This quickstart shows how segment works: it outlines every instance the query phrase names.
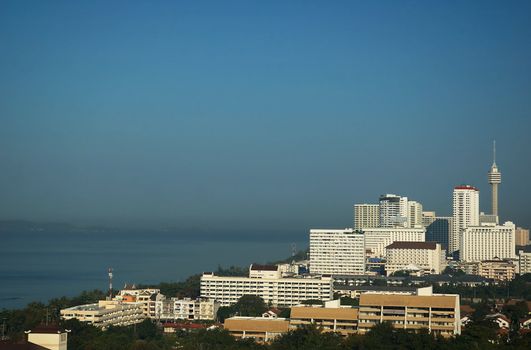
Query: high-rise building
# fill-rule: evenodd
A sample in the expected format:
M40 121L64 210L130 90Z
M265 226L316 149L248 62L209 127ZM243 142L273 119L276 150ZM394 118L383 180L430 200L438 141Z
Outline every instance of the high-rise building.
M422 214L422 223L424 227L428 227L430 224L434 222L436 218L436 214L435 211L423 211Z
M421 227L419 228L374 228L362 230L365 238L365 249L368 255L374 257L385 257L386 253L386 247L396 241L413 241L420 242L425 241L425 229Z
M496 163L496 145L494 140L493 149L493 163L489 172L488 173L488 181L491 186L492 196L492 215L498 216L498 185L501 184L501 173L498 169Z
M517 227L515 231L515 242L516 246L525 246L530 244L530 242L529 229L525 229L520 227Z
M471 185L466 185L455 186L453 193L453 225L451 234L449 238L448 249L449 255L459 250L460 237L463 231L469 226L479 226L479 190Z
M441 243L442 249L447 250L448 248L450 234L452 230L453 224L453 217L434 217L434 219L426 228L426 241Z
M423 215L422 217L423 209L422 204L418 202L414 201L408 201L408 227L423 227Z
M379 227L379 204L354 204L354 229L356 230L364 228L372 228Z
M349 229L339 230L317 229L310 229L310 272L320 274L341 274L346 275L361 274L365 274L365 254L364 235L360 232Z
M409 211L408 208L408 201L407 197L402 197L397 195L391 194L386 194L379 197L379 210L380 220L379 227L385 227L389 228L396 227L409 227L408 221L409 217L408 216Z
M461 233L460 252L460 260L467 262L477 262L485 260L491 260L495 258L504 259L512 259L516 258L515 249L515 225L511 222L507 222L502 225L497 225L469 226Z

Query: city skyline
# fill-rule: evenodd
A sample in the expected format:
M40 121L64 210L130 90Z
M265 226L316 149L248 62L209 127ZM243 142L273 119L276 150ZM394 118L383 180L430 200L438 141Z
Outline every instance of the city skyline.
M312 227L351 227L353 203L375 203L380 194L395 193L413 198L441 217L452 215L452 188L465 182L480 189L480 211L491 213L490 188L486 175L491 165L491 141L497 139L497 163L504 176L498 195L501 221L509 220L522 227L531 227L527 198L531 196L527 178L531 170L531 102L528 95L531 88L531 24L528 19L531 4L522 1L504 4L494 1L460 4L351 3L319 4L272 2L250 6L246 2L186 4L167 2L148 4L132 2L110 6L99 0L79 7L64 1L51 4L10 2L0 4L0 37L6 50L0 59L0 119L0 160L4 166L0 176L0 220L20 219L131 227L196 227L212 230L295 230L303 232Z

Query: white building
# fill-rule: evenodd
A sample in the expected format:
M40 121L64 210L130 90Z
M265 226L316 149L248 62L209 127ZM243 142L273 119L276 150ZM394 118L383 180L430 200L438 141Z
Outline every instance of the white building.
M461 236L460 248L460 260L467 262L478 262L484 260L490 260L495 258L504 259L511 259L516 258L515 249L515 225L511 222L507 222L502 225L498 225L470 226L464 230Z
M365 254L364 235L352 229L337 230L315 229L310 229L310 272L318 274L365 274Z
M441 245L439 243L431 242L394 242L386 247L387 253L386 272L388 276L396 271L404 270L413 265L424 274L440 274L443 270L445 259L445 252L441 249Z
M421 203L414 201L408 201L408 227L413 227L411 228L419 227L423 227L423 207Z
M355 204L354 207L354 226L353 226L355 230L365 228L374 228L379 227L380 218L379 216L380 208L379 204Z
M421 228L380 228L364 229L363 232L365 240L365 250L368 255L374 257L386 257L385 247L396 241L412 241L421 242L425 241L425 230L422 226Z
M150 308L151 312L150 317L160 320L215 320L220 304L212 299L207 299L175 298L175 297L168 299L159 296L163 295L158 293L157 298L153 298L150 304Z
M62 329L55 326L39 326L29 331L26 331L28 343L38 345L40 350L40 348L52 350L67 350L68 346L68 336L69 330ZM28 350L30 347L23 347ZM15 347L15 349L19 349L19 347ZM31 347L32 349L35 347Z
M519 250L518 254L519 274L521 275L529 273L531 273L531 249L528 249L524 250Z
M125 302L100 300L98 303L88 304L71 307L60 311L61 317L66 320L75 318L82 322L86 322L98 327L106 329L110 326L126 326L142 322L146 317L143 312L142 303Z
M424 227L428 227L430 224L434 222L436 218L436 214L435 211L423 211L422 214L422 222Z
M473 186L467 185L463 185L454 187L453 196L453 226L451 234L449 238L449 244L448 248L450 254L460 249L460 236L467 227L472 226L479 226L479 190Z
M297 278L262 278L240 277L228 277L216 276L212 273L202 273L200 297L218 301L223 306L229 306L234 304L244 295L253 295L260 296L267 304L271 303L274 307L289 307L310 299L322 300L326 301L332 299L333 295L333 279L329 276Z
M379 227L391 228L396 227L409 227L409 214L408 201L407 197L402 197L397 195L391 194L386 194L379 197L379 212L380 218Z

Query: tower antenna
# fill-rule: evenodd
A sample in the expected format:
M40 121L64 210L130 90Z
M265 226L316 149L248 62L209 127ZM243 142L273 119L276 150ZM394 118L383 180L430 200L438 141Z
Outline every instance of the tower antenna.
M493 140L493 164L496 164L496 140Z
M113 270L111 266L108 270L109 284L109 300L113 299L112 298L113 288L112 282L113 276Z

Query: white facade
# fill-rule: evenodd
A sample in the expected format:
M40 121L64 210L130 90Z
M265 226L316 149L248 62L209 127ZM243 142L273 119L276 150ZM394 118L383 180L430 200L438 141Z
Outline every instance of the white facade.
M460 250L460 236L468 226L479 226L479 190L473 186L465 185L454 187L453 196L453 226L449 241L448 249L450 254Z
M519 250L518 256L519 268L519 274L521 275L529 273L531 273L531 251L529 251Z
M380 218L379 217L379 204L355 204L354 207L354 226L353 226L355 230L365 228L374 228L379 227Z
M315 229L310 229L310 272L318 274L365 274L365 254L364 235L352 229L337 230Z
M180 319L185 320L215 320L220 304L212 299L171 298L169 299L161 298L150 303L152 313L149 317L161 320L176 320Z
M408 201L408 227L413 227L411 228L419 227L423 227L423 207L421 203L414 201Z
M386 253L385 247L396 241L415 241L420 242L425 241L425 228L374 228L372 229L364 229L363 232L365 239L365 249L369 256L378 257L385 257Z
M270 303L276 307L289 307L310 299L323 300L325 301L333 299L333 278L324 276L312 278L277 278L273 279L241 277L226 277L216 276L212 273L204 273L201 278L201 297L218 301L223 306L229 306L234 304L244 295L257 295L264 299L266 304Z
M393 228L394 227L408 227L409 225L408 220L409 222L408 198L392 194L381 195L379 201L379 212L380 218L379 227Z
M25 332L27 335L27 339L29 343L35 344L47 349L52 350L67 350L67 343L68 335L66 330L58 330L54 332L52 330L48 330L40 331L38 329L34 331L29 331Z
M435 211L423 211L422 214L422 218L423 226L426 227L428 226L435 221L436 217L436 215Z
M467 262L477 262L485 260L491 260L495 258L504 259L511 259L516 258L515 249L515 225L511 222L507 222L503 225L477 226L470 226L465 230L461 236L461 241L460 260Z
M82 322L86 322L98 327L106 328L110 326L125 326L139 323L146 318L143 311L141 303L113 301L106 301L102 300L97 303L76 306L60 310L61 318L66 320L75 318Z
M439 243L431 242L394 242L386 248L387 253L386 270L387 276L397 271L405 270L410 266L414 266L424 274L439 274L442 272L444 264L444 254Z

